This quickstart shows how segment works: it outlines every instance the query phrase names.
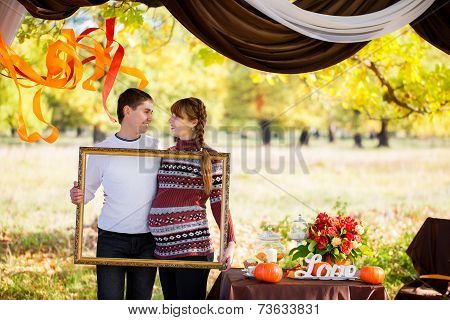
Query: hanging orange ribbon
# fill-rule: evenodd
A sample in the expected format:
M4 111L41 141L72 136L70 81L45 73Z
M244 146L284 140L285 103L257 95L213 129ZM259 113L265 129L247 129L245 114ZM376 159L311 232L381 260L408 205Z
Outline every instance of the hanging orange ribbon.
M115 18L106 19L106 31L100 28L89 28L76 37L73 29L62 29L62 35L66 41L58 40L50 43L46 57L47 76L41 76L35 71L7 45L0 33L0 65L8 71L8 77L14 81L19 94L18 127L17 131L20 138L27 142L34 142L41 139L49 143L56 141L59 135L58 129L44 119L40 102L41 93L44 86L58 89L74 89L83 78L83 65L95 60L94 73L82 83L82 88L91 91L95 91L94 82L105 77L102 93L103 107L111 121L118 122L107 109L107 100L119 72L127 74L140 79L138 87L142 90L148 83L146 77L139 69L121 66L125 51L122 45L114 40ZM35 93L33 101L33 113L39 121L45 124L51 129L51 133L46 137L37 132L28 133L28 129L23 117L21 87L30 88L35 86L40 86ZM106 46L104 47L89 35L98 30L103 31L106 36ZM76 51L77 47L88 51L93 55L85 59L81 60ZM79 43L85 38L92 39L93 45L89 46ZM112 58L113 44L117 43L117 48ZM33 85L22 83L22 80L31 81Z

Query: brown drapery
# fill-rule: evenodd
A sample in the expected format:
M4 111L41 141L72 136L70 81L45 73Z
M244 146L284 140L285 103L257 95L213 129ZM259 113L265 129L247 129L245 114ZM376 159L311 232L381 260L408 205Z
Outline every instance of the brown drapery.
M357 52L367 44L367 42L350 44L325 42L304 36L268 18L250 6L244 0L226 1L212 1L190 0L183 1L169 0L161 0L164 5L188 30L213 49L238 62L252 68L270 72L287 73L301 73L319 70L343 61ZM367 1L362 0L342 1L328 0L322 1L307 0L295 2L302 8L310 11L336 15L354 15L373 12L384 8L395 1L391 0Z
M420 275L439 274L447 276L450 276L450 220L446 219L431 218L427 218L409 246L406 251L408 255L411 259L415 268Z
M178 20L192 33L209 46L218 52L237 62L259 70L278 73L301 73L315 71L331 66L348 58L364 47L368 43L334 43L317 40L301 35L270 19L251 7L244 0L141 0L139 1L155 8L162 3L171 13ZM417 33L427 41L448 54L450 50L449 25L450 2L445 0L437 0L424 14L411 24ZM299 0L294 3L303 9L315 12L333 15L359 15L378 11L398 1L399 0L379 0L375 1L355 0ZM79 7L96 5L106 2L105 0L83 0L67 1L47 0L43 1L33 0L19 0L33 16L46 19L63 19L74 13Z
M427 218L407 249L406 252L411 259L416 270L420 276L429 275L437 276L435 275L450 276L450 220L446 219ZM450 299L450 281L438 278L432 279L421 278L411 282L401 288L395 298L399 300L422 299L431 300Z
M59 20L64 19L74 14L80 7L89 6L93 6L103 4L109 0L76 0L72 1L68 0L18 0L27 10L32 16L38 18L48 20Z
M446 53L450 55L450 1L446 0L437 0L424 14L413 22L410 24L413 28L421 37L434 46ZM427 17L424 19L421 17Z

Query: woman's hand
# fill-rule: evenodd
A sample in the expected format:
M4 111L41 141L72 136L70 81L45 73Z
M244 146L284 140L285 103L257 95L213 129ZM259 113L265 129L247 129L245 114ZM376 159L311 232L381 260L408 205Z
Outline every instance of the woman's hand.
M235 242L231 241L232 242L229 242L226 250L221 261L222 264L226 264L226 269L222 270L223 272L226 271L230 270L233 259L235 246Z

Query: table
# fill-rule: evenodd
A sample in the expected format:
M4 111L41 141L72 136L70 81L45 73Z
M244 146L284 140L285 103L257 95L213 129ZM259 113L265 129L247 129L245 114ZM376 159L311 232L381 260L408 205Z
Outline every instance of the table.
M325 280L297 280L288 278L284 278L278 283L267 283L245 277L240 269L231 269L220 274L209 293L207 299L210 300L308 300L387 300L388 296L385 288L381 285L372 285L358 281L342 280L337 281Z

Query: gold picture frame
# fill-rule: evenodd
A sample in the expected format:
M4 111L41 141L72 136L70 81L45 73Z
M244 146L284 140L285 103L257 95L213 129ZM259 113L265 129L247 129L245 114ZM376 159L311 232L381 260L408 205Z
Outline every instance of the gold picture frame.
M74 264L95 265L126 266L187 268L208 269L225 269L226 265L216 262L191 261L173 260L147 259L111 258L97 257L83 257L83 232L84 200L77 205L76 214L76 222L74 244ZM135 156L150 156L164 158L178 158L201 159L201 152L169 150L135 149L109 148L87 147L80 147L79 152L78 186L84 193L85 185L86 161L87 155ZM218 261L221 261L222 254L225 252L227 246L228 224L224 222L229 220L229 191L230 169L230 153L210 153L212 160L219 160L223 161L222 185L222 196L220 238L220 248Z

